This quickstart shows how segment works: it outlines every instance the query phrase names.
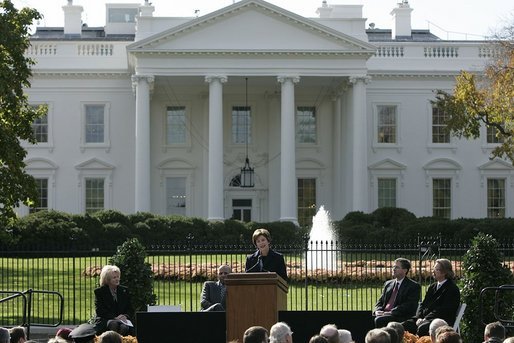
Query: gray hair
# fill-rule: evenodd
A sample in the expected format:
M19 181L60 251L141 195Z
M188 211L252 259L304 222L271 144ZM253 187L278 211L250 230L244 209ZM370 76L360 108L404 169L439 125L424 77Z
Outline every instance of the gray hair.
M348 343L353 342L352 336L350 331L348 330L342 329L338 329L339 337L339 343Z
M100 286L107 285L107 284L110 280L113 273L117 273L121 274L119 267L118 267L114 265L105 265L102 269L100 275Z
M279 322L271 326L269 340L270 338L270 343L285 343L287 335L291 335L292 333L291 328L284 322Z
M101 343L122 343L122 336L118 333L114 331L106 331L99 336L99 338L98 342Z
M324 326L323 326L320 331L320 335L324 337L328 340L329 343L338 343L339 341L339 333L336 325L334 324L328 324Z
M365 339L365 343L391 343L391 339L389 333L381 329L373 329L367 332Z
M402 324L398 322L389 322L386 327L390 327L396 330L398 337L399 342L403 342L404 334L405 334L405 330Z
M431 338L432 342L435 342L435 338L436 331L439 327L443 326L448 325L446 321L442 319L438 318L435 319L431 321L429 328L429 334Z
M8 329L1 327L0 328L0 343L10 343L10 335Z

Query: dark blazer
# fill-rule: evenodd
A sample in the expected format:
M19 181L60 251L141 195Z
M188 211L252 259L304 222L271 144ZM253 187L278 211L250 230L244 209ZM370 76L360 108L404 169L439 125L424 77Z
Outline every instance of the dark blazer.
M260 254L258 249L254 254L247 256L246 263L245 272L275 272L283 278L287 282L289 282L286 269L285 261L283 255L274 251L275 250L270 249L267 256L261 256L262 262L262 269L260 268L259 259Z
M396 321L402 321L412 317L416 314L416 309L417 309L421 294L421 288L419 284L407 277L405 277L402 282L398 291L393 307L391 311L391 315L394 316ZM375 306L375 311L379 310L383 311L389 300L392 294L396 278L385 282L382 293Z
M214 304L218 303L226 310L226 296L221 294L222 286L219 282L211 281L206 281L203 286L201 297L201 306L202 310L205 310Z
M443 319L451 326L453 326L455 320L458 307L460 304L460 290L452 280L448 279L441 287L440 289L436 291L437 286L437 282L431 284L427 290L425 297L418 309L416 314L416 318L422 318L427 320L431 320L437 318Z
M108 286L104 285L94 290L96 315L95 322L95 329L99 332L106 329L107 321L114 318L119 315L122 314L126 315L128 319L132 319L134 314L131 303L127 287L121 286L117 286L117 301L115 302Z

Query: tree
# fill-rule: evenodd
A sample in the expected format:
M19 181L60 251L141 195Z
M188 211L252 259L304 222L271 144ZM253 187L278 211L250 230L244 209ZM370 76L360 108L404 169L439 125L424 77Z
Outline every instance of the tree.
M489 128L493 128L500 145L492 151L492 157L506 158L514 162L514 24L504 28L501 33L496 36L496 40L491 43L490 50L494 56L484 72L479 74L463 71L457 76L453 94L440 90L436 90L436 101L433 102L439 110L449 116L447 129L455 136L475 139L480 136L480 127L484 125Z
M30 87L31 67L35 62L23 55L30 44L28 29L34 20L40 19L41 15L34 9L26 8L16 10L10 0L0 1L0 224L15 216L14 207L21 202L30 205L37 195L34 179L25 172L24 159L27 153L20 144L20 140L26 140L32 143L36 143L32 128L32 124L36 118L46 114L46 106L35 108L28 103L28 99L23 90L25 88Z
M480 310L480 293L483 288L488 287L497 287L506 284L511 284L514 280L512 273L508 267L503 264L498 242L492 236L480 233L472 240L472 246L466 253L463 260L463 265L464 275L462 281L462 302L467 304L464 316L461 323L463 342L476 343L482 342L484 327L483 322L488 323L496 321L493 308L495 300L493 294L489 293L483 299L484 308L482 312ZM512 308L506 311L512 315ZM513 304L509 300L507 304Z

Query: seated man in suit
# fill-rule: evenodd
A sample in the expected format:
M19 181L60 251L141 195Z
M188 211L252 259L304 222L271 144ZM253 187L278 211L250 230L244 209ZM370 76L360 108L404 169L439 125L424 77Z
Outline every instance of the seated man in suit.
M375 306L374 315L375 313L375 327L380 328L385 326L390 322L401 322L415 315L420 297L421 288L419 284L407 277L411 264L409 260L405 258L397 258L393 270L393 279L385 282L383 291Z
M430 285L422 302L417 309L416 316L402 323L406 331L420 336L428 336L430 323L437 318L445 320L449 326L453 326L460 302L460 291L453 280L454 274L450 260L445 259L437 259L433 271L433 275L436 282Z
M231 273L231 267L227 265L223 265L218 268L218 282L210 281L206 281L203 286L201 297L201 311L225 311L226 303L226 288L224 282L227 275Z

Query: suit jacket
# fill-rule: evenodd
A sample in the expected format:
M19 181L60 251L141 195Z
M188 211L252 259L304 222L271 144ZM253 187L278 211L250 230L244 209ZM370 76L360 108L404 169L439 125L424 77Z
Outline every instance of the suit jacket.
M224 308L222 309L226 309L226 293L222 294L222 286L218 280L218 282L212 281L206 281L203 286L201 297L201 307L203 311L208 308L214 304L219 303Z
M96 312L95 327L98 329L104 329L108 320L112 319L121 314L126 315L129 319L133 318L134 311L133 311L127 287L121 286L117 286L117 301L114 301L113 297L108 286L104 285L94 290L95 298L95 306Z
M436 292L437 282L431 284L427 290L425 297L418 309L416 314L416 318L422 318L428 320L439 318L443 319L451 326L453 326L456 316L458 307L460 303L460 290L452 280L448 279Z
M283 278L287 282L289 282L286 269L285 261L283 255L274 251L275 250L270 249L267 256L261 256L262 264L262 268L260 267L259 258L260 254L259 250L252 254L247 256L246 263L245 272L275 272Z
M416 314L416 309L417 309L421 294L421 288L418 283L407 277L405 277L402 282L399 289L394 302L393 307L391 310L391 315L394 316L397 321L402 321L412 317ZM384 285L383 291L375 306L375 311L383 311L389 300L392 294L396 279L391 279L393 280L386 281Z

